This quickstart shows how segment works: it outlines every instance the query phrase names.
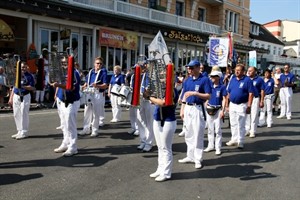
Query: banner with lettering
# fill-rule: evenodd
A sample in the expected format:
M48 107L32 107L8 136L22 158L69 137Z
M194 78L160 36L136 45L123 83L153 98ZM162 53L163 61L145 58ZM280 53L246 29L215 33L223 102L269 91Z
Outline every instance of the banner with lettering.
M106 29L101 28L99 32L100 32L99 41L100 45L106 45L110 47L120 48L136 50L137 49L138 39L138 35L130 32L125 32L117 31Z
M209 49L208 62L210 66L214 66L216 65L220 67L227 67L228 61L229 43L229 39L227 38L210 38L209 43Z

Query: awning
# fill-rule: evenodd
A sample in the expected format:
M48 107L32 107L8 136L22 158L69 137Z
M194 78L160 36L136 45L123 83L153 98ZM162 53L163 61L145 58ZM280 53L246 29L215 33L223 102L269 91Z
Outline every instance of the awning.
M4 22L1 18L0 21L0 41L13 42L14 42L14 35L12 30L6 22Z

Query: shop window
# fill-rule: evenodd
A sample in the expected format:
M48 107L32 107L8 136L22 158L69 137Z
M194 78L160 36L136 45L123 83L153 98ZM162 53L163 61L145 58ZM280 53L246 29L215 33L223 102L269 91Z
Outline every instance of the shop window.
M53 30L41 29L41 41L40 45L41 49L40 50L44 49L42 48L46 48L51 52L56 52L58 49L58 31Z
M157 1L158 0L148 0L148 7L154 9L156 9Z
M105 64L107 59L107 55L106 57L107 53L106 55L107 51L107 47L105 46L101 46L101 54L100 54L103 59L105 67L106 65Z
M108 57L107 70L109 71L113 71L113 66L114 62L113 64L114 56L114 48L113 47L109 47L108 50Z
M122 51L122 65L121 63L122 69L125 73L127 69L127 51L128 50L124 49Z
M131 67L135 65L136 61L136 51L135 50L131 50L130 52L131 54L131 66L130 64Z

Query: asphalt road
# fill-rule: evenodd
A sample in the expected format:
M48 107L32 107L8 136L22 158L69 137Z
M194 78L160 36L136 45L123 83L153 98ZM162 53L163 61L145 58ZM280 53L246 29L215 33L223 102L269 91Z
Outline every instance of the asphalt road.
M16 131L12 113L0 113L0 200L8 200L75 199L103 200L118 199L142 200L213 199L234 199L299 199L300 193L300 155L300 93L295 93L293 101L293 119L289 121L285 119L275 119L273 128L259 128L256 139L246 138L244 151L224 146L230 137L230 131L227 127L229 121L225 121L223 132L223 152L221 156L215 156L213 152L204 154L203 168L199 170L195 169L193 164L179 164L177 160L185 157L186 147L183 138L176 135L181 131L182 123L179 119L173 145L174 159L172 179L165 182L159 183L148 177L156 170L157 162L157 151L156 146L150 153L142 153L136 149L140 138L126 134L129 129L128 111L123 112L123 121L116 124L110 124L111 112L110 108L106 108L106 124L100 131L99 137L91 138L88 136L78 138L79 154L73 157L66 158L52 151L61 144L62 136L61 131L54 128L59 125L57 112L53 109L43 110L35 110L30 112L30 138L18 141L11 138ZM82 129L83 113L82 108L78 115L78 129Z

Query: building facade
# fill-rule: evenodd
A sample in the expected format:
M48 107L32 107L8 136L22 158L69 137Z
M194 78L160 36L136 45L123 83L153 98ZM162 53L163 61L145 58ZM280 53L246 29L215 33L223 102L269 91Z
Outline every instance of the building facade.
M77 55L76 60L84 70L93 67L93 59L98 56L103 57L108 70L112 71L114 65L120 65L125 71L136 63L140 54L148 56L148 46L158 31L161 31L167 44L170 55L178 70L191 60L196 58L205 63L206 44L211 35L225 37L228 31L232 31L234 35L235 47L238 53L247 61L247 52L253 48L249 45L249 33L250 27L249 6L250 0L122 0L51 0L47 1L39 0L13 0L9 1L0 1L0 18L12 31L0 36L0 54L9 53L20 54L23 59L28 59L28 47L33 43L39 55L44 47L51 52L64 52L67 47L72 47Z

